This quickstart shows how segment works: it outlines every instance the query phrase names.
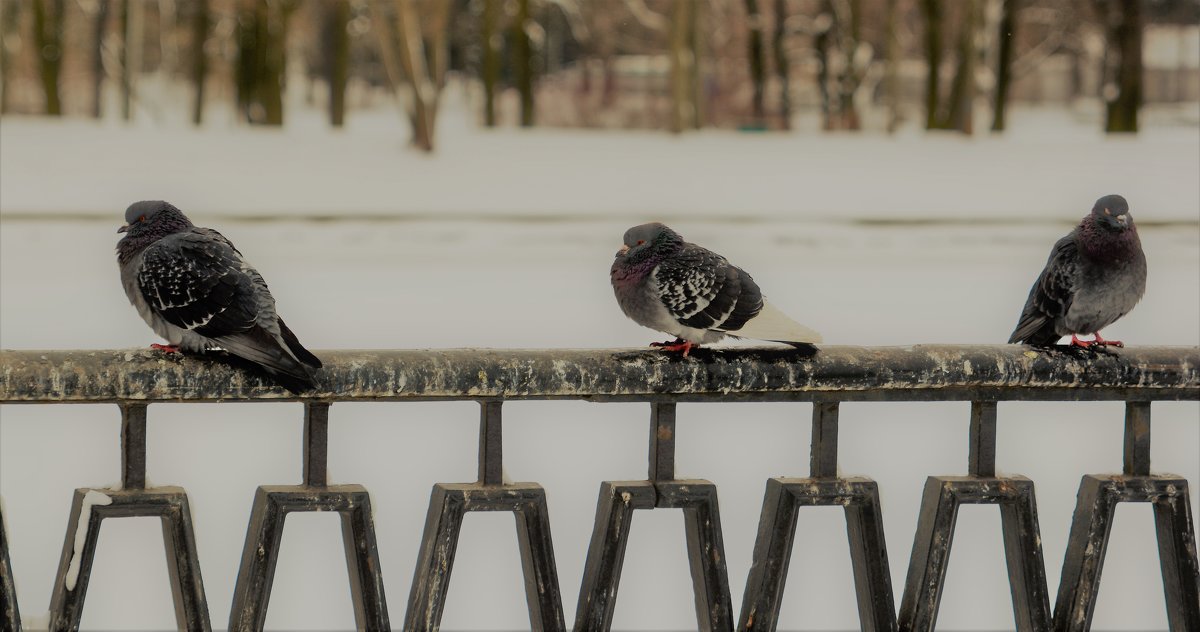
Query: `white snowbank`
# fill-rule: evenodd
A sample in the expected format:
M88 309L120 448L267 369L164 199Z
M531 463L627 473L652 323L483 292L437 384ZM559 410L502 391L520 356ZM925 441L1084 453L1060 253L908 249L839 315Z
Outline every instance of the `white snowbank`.
M361 216L591 218L886 219L1077 219L1104 193L1125 194L1139 220L1195 221L1200 213L1200 130L1194 127L1154 128L1135 137L1108 137L1089 125L1060 125L1062 118L1039 117L1026 129L1000 136L907 132L891 137L878 134L752 134L712 130L675 137L658 133L532 129L481 130L452 111L440 119L438 151L432 157L406 147L407 128L395 111L356 112L345 131L298 123L282 129L235 127L130 127L82 120L6 117L0 122L0 214L96 214L117 219L132 200L163 197L195 215L288 216Z

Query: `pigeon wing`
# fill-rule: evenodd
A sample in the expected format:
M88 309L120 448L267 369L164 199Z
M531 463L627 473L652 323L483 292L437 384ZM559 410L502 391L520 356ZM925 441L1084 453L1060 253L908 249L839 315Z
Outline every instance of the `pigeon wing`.
M1075 294L1078 275L1079 257L1075 234L1073 233L1057 241L1042 272L1032 287L1018 323L1009 340L1010 343L1026 341L1048 326L1052 327L1055 320L1068 312Z
M257 323L257 308L255 279L245 271L246 267L239 254L226 240L199 233L184 233L155 242L145 250L141 265L137 272L138 286L147 304L168 322L182 329L192 331L209 339L247 332Z
M756 312L761 306L761 296L750 277L720 256L698 246L690 246L660 263L655 270L655 278L662 303L672 317L685 326L697 329L723 329L733 320L739 320L738 326L746 320L742 312Z

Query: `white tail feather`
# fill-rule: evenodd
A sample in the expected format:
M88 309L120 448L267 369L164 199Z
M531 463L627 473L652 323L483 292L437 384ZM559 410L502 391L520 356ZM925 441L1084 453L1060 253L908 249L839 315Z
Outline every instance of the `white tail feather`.
M770 341L806 343L822 343L822 337L819 333L795 321L769 303L764 302L762 310L739 330L729 332L731 335Z

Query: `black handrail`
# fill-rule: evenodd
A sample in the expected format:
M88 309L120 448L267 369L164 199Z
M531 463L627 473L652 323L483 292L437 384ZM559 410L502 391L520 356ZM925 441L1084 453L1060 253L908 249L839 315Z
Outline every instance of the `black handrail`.
M1150 502L1154 506L1168 618L1172 630L1200 630L1200 578L1187 479L1150 473L1151 401L1200 399L1200 347L1144 347L1099 351L1040 350L1016 345L980 346L921 345L909 347L824 347L812 358L787 348L696 349L689 358L650 350L507 350L477 349L318 352L325 363L315 391L296 397L220 353L199 357L142 350L90 351L0 351L0 404L116 403L122 410L122 489L76 489L51 605L52 629L75 629L79 624L101 520L112 517L151 515L161 517L179 628L211 629L186 492L178 487L145 487L147 404L164 402L304 401L302 485L258 487L229 619L231 630L262 629L287 512L334 511L340 513L357 627L382 630L390 626L368 492L361 485L330 485L325 474L331 404L346 401L474 400L481 403L478 481L434 486L403 629L434 630L440 623L457 541L466 512L508 511L516 521L532 629L566 629L544 489L538 484L502 481L502 408L507 400L565 399L645 402L651 405L647 480L603 481L573 629L590 631L610 628L631 518L638 509L670 508L683 510L699 630L775 630L799 508L833 504L844 507L863 630L933 630L959 504L999 505L1015 618L1020 630L1087 630L1094 609L1104 552L1117 502ZM676 403L693 401L814 402L809 477L769 479L739 619L732 609L716 489L710 481L674 478ZM868 478L837 475L838 412L842 401L971 401L967 476L929 476L898 614L891 584L877 484ZM996 474L997 402L1009 400L1126 401L1123 474L1083 476L1054 610L1050 609L1033 480ZM0 625L6 630L20 627L5 535L0 515Z

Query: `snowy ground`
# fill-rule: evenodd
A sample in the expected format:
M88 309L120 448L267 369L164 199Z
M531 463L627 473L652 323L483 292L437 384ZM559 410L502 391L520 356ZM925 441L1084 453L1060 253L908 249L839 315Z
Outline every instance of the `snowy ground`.
M751 271L775 303L837 344L994 343L1004 341L1052 242L1104 192L1127 194L1139 221L1152 275L1144 303L1105 333L1133 344L1200 344L1200 136L1194 128L1156 130L1136 140L1109 140L1075 128L994 139L699 135L677 139L656 135L447 130L435 159L401 150L402 133L353 126L344 133L152 130L6 119L0 125L0 348L107 348L145 345L154 339L120 293L112 249L124 205L136 198L164 196L230 237L267 278L289 323L311 348L639 346L659 336L623 319L608 289L607 268L624 229L636 221L666 218L688 238L715 248ZM148 475L155 484L182 484L190 494L213 623L226 622L254 486L298 481L300 406L293 404L161 406L150 410ZM474 479L476 405L474 403L335 405L331 427L331 479L364 484L372 491L392 621L402 621L431 483ZM45 612L74 487L110 484L119 477L118 414L113 406L0 407L0 481L22 611L28 617ZM600 480L645 476L645 405L531 402L506 405L506 467L513 480L539 480L547 489L567 618L572 618ZM735 609L740 603L766 477L807 473L808 405L681 405L678 472L718 483ZM848 404L842 410L842 469L880 480L893 582L902 587L924 476L964 472L968 406L953 404ZM1123 406L1118 403L1002 403L998 465L1036 480L1051 594L1057 585L1079 474L1119 469ZM106 521L83 620L84 628L160 629L174 625L156 520ZM335 516L291 516L267 624L271 629L344 629L353 622ZM473 514L466 520L444 623L448 631L527 628L511 517ZM695 626L678 512L638 512L614 625L623 630L684 630ZM784 629L855 629L857 618L841 513L822 509L803 513L784 605ZM1012 629L997 511L967 507L961 513L939 624L946 629ZM1120 507L1095 620L1096 629L1167 629L1149 507ZM1200 404L1156 403L1154 468L1200 481ZM338 221L251 221L259 216L347 216ZM853 220L963 219L895 226Z

